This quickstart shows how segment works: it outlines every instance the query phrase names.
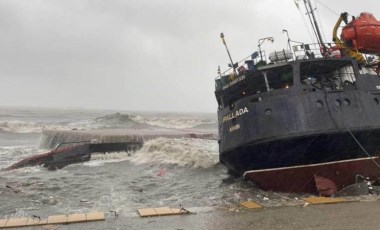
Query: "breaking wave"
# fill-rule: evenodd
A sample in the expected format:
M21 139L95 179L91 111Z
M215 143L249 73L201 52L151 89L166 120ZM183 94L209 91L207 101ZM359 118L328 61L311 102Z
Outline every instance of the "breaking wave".
M46 126L47 125L37 123L35 122L30 122L20 121L14 120L16 121L1 121L0 124L0 131L10 132L17 133L40 133Z
M174 164L182 167L205 168L209 168L215 166L219 161L216 141L186 138L176 139L159 138L157 139L148 141L144 145L132 158L131 161L138 164L150 163L165 164Z
M42 123L23 121L14 120L12 121L0 121L0 131L6 132L19 133L42 133L43 130L64 130L79 129L88 128L88 122L68 123Z
M25 133L40 133L44 130L60 130L83 129L121 128L148 129L156 127L175 129L186 129L190 128L205 129L217 129L216 121L202 118L199 117L170 115L154 114L135 115L118 113L114 113L108 115L85 119L79 121L65 122L38 122L15 120L0 121L0 132Z
M91 157L91 161L116 161L129 159L133 154L128 152L113 152L111 153L104 153L92 154Z
M138 125L138 122L137 122L132 119L131 120L131 115L127 114L116 113L108 115L107 115L95 118L93 123L99 126L114 127L120 127L120 126L124 127Z
M216 123L217 122L213 121L190 117L186 118L186 117L164 116L149 116L135 115L130 117L130 118L136 122L164 128L184 129L188 128L192 128L203 125L215 125Z

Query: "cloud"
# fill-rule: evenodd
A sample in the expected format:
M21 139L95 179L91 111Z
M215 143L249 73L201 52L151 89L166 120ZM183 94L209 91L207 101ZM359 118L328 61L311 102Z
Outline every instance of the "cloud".
M275 43L264 43L262 48L270 50L286 48L287 40L281 29L287 29L293 40L311 41L305 26L305 16L297 11L293 1L253 1L243 0L239 1L147 0L1 0L0 5L0 101L0 105L21 105L67 107L79 107L103 109L178 111L216 111L216 101L213 94L215 77L218 65L225 69L229 61L219 37L220 32L224 32L232 55L235 61L247 56L257 49L258 39L269 36L275 36ZM358 15L361 11L378 10L374 14L380 16L375 0L359 4L351 0L344 5L334 2L316 1L322 24L327 39L338 16L318 3L320 2L339 12L346 9Z

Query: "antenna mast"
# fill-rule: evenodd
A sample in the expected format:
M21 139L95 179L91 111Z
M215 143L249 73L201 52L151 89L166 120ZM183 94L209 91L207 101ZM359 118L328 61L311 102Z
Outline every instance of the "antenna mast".
M326 51L326 47L323 41L321 34L316 18L314 14L314 10L311 4L310 0L304 0L305 7L309 16L309 18L314 30L314 32L316 35L318 42L321 47L323 47L323 53L327 52ZM311 13L311 18L310 16Z
M221 38L223 43L226 48L229 58L231 62L231 67L233 68L235 76L237 74L235 66L233 62L229 51L226 43L224 38L224 34L222 32L220 36Z

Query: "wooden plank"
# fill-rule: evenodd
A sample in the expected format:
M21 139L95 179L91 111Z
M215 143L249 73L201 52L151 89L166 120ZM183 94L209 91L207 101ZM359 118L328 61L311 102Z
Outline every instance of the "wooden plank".
M183 209L175 208L164 207L160 207L158 208L147 208L139 209L137 210L140 216L143 217L164 216L167 215L176 215L189 214L190 212Z
M347 202L347 200L343 198L336 198L318 197L310 197L306 198L303 198L303 200L309 203L314 204L329 204L336 203Z
M262 208L262 206L254 202L250 201L244 201L246 202L241 202L240 205L249 209L253 209Z
M25 224L28 226L32 226L45 225L47 224L47 220L45 219L46 220L41 220L37 218L29 218L27 223Z
M9 219L0 219L0 228L5 226L8 220Z
M173 215L178 214L184 214L186 213L180 210L182 209L176 208L171 208L172 213Z
M87 220L86 214L78 213L76 214L69 214L67 220L68 223L75 223L88 221Z
M68 216L66 215L56 215L54 216L49 216L48 219L48 224L66 224L67 222L67 220Z
M18 227L25 226L29 218L9 218L9 219L4 227Z
M173 214L172 210L168 207L161 207L159 208L154 208L154 209L158 216L159 215L171 215Z
M89 221L96 221L105 220L105 216L103 212L90 212L92 213L87 213L86 216L86 220Z
M142 209L138 209L138 212L141 217L157 216L157 214L154 208L144 208Z

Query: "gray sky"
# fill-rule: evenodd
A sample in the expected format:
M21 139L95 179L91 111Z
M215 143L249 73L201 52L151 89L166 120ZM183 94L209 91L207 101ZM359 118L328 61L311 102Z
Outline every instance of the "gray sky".
M237 61L257 50L258 39L269 36L275 36L275 43L264 42L263 48L269 51L285 48L287 40L281 29L288 29L291 39L306 42L312 41L305 26L305 15L296 8L293 0L242 0L236 1L218 0L36 0L0 0L0 105L22 106L79 107L101 109L118 109L123 110L215 112L217 107L214 96L214 81L219 64L223 70L227 67L228 57L219 37L220 31L224 33L233 58ZM331 31L340 13L346 11L354 16L364 11L371 12L380 20L380 8L377 0L348 0L342 1L312 0L318 10L317 14L321 19L321 27L327 40L331 42ZM303 4L300 11L304 12Z

